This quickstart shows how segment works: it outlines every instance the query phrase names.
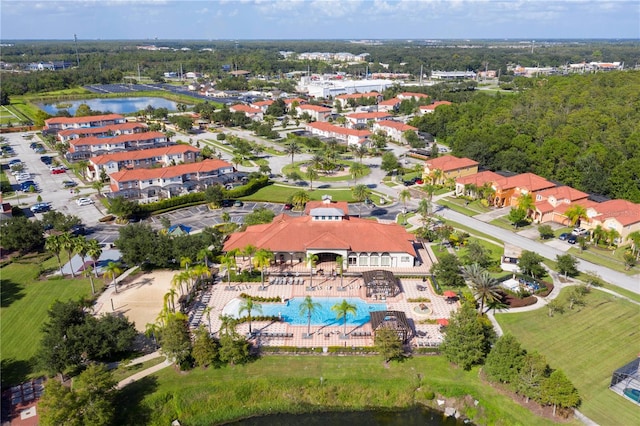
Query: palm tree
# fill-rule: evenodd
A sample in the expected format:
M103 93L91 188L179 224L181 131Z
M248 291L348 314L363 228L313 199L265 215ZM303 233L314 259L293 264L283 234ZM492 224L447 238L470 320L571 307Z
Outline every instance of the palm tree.
M399 198L401 202L403 202L404 206L403 213L403 224L406 223L407 203L407 201L411 198L411 194L409 190L407 189L403 189L399 194Z
M73 252L75 248L75 243L74 239L70 233L66 231L66 233L60 235L60 244L62 249L67 251L68 255L71 272L72 277L75 277L75 274L73 266L71 262Z
M354 186L351 190L353 198L360 203L367 199L369 192L369 190L367 186L363 184L359 184ZM361 214L361 204L359 207L359 217Z
M362 163L355 163L351 164L350 169L351 176L354 180L354 184L357 184L357 179L365 174L365 173L367 169Z
M64 276L61 263L60 254L62 247L60 235L52 235L46 238L45 245L45 250L52 252L56 255L58 261L60 273Z
M198 280L202 280L202 279L211 277L211 269L207 266L202 264L198 264L190 270L190 277L193 279L192 284L198 284Z
M291 142L285 146L284 152L288 155L291 155L291 164L295 163L294 162L294 156L297 154L303 153L301 147L296 143L298 142Z
M615 244L616 239L621 236L620 235L619 233L616 229L612 228L607 231L607 237L609 244L610 247L613 247Z
M344 335L346 336L347 315L350 313L356 316L357 308L355 305L351 304L344 299L343 301L334 305L331 309L336 313L337 320L344 319Z
M363 145L357 144L359 145L353 145L352 144L351 149L355 155L359 158L360 163L362 163L363 157L368 153L368 149Z
M308 329L307 336L311 336L310 331L311 318L314 313L321 308L321 304L314 302L310 296L306 296L300 306L300 316L307 315L308 325Z
M309 201L309 196L307 192L303 190L294 193L291 198L292 202L298 209L302 210L304 209L304 205Z
M158 341L157 337L158 337L161 331L161 328L159 327L157 323L147 323L145 329L145 336L149 338L152 338L154 343L157 348L158 345Z
M185 292L182 285L184 284L188 285L190 278L189 274L186 270L181 272L177 273L172 277L171 283L174 288L179 288L180 290L180 294L183 295L187 293L189 291Z
M238 311L240 315L246 310L249 324L249 333L252 334L252 319L251 314L254 310L261 313L262 309L261 305L255 302L250 298L245 298L241 304Z
M319 259L318 255L314 253L309 253L307 256L306 261L308 264L310 268L310 287L313 287L312 281L313 273L313 269L315 268L316 264Z
M97 180L92 183L91 187L97 191L99 197L102 195L101 192L102 189L104 184L103 183L101 180Z
M95 277L99 276L98 275L97 268L97 262L102 254L102 248L97 240L93 239L88 240L88 248L86 254L92 259L93 263L93 269Z
M92 295L95 295L95 288L93 276L93 268L90 266L83 270L83 274L84 276L89 278L91 287Z
M233 335L235 332L235 326L237 322L236 319L229 315L220 315L219 318L221 322L221 326L218 332L219 336L224 336Z
M422 217L422 219L423 223L427 222L429 218L431 209L431 205L429 200L427 199L421 199L419 203L417 211Z
M632 253L636 256L636 260L640 260L640 231L635 231L628 234L627 239L631 241L631 245Z
M274 253L267 249L262 248L257 251L254 256L252 260L254 266L260 269L261 275L261 286L264 287L264 269L270 265L274 258Z
M192 264L192 260L190 257L186 256L182 256L180 259L180 266L181 268L185 268L185 270L189 270L189 266Z
M498 284L497 280L491 276L489 272L476 263L466 266L465 269L464 274L469 281L475 298L481 302L480 311L482 313L484 309L485 302L499 299L499 295L497 290Z
M175 288L173 287L171 287L165 296L171 303L171 310L174 314L175 312L175 297L177 296L177 292Z
M249 256L249 260L250 268L252 267L252 262L251 264L252 257L256 252L258 249L257 247L251 244L247 244L241 251L241 253L243 257L243 261L245 260L245 256Z
M89 249L89 243L87 239L83 235L79 235L74 238L74 249L79 256L80 256L82 260L83 268L85 263L85 258Z
M441 179L443 175L443 173L441 169L432 169L430 175L428 176L430 176L432 184L436 185L439 184Z
M571 226L575 226L580 220L588 218L586 209L583 205L575 204L568 208L565 212L565 216L569 219Z
M209 258L212 254L212 253L208 248L204 248L198 251L196 259L199 261L203 261L205 266L209 266Z
M228 280L228 284L230 284L230 279L231 269L236 267L235 253L231 251L229 251L229 252L221 257L221 264L225 265L227 270Z
M120 275L123 271L118 263L114 262L109 262L105 268L104 271L104 276L107 278L112 280L112 283L116 292L117 293L118 293L116 280L116 277Z
M343 283L343 271L344 267L343 266L344 258L341 256L336 256L336 261L337 271L336 271L340 276L341 284L341 288L344 288Z
M212 308L211 306L207 306L203 311L203 313L206 317L208 322L208 325L209 333L211 333L211 316Z
M525 193L527 194L522 194L518 199L518 208L520 208L526 212L527 213L527 217L529 217L531 213L531 211L535 209L535 202L531 193Z
M319 175L316 169L312 166L308 166L307 168L306 175L307 179L309 179L310 185L310 190L313 190L313 181L319 177Z

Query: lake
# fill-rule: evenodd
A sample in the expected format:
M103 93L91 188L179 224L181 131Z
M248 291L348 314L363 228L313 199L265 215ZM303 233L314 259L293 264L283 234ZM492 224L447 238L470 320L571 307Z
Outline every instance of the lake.
M260 416L227 423L227 425L244 426L296 426L300 425L311 426L340 426L344 425L355 426L456 426L465 424L463 420L445 416L440 412L426 408L417 407L409 409L395 411L375 410L352 412L333 412L298 414L278 414L266 416ZM471 425L473 423L465 423Z
M126 97L124 98L114 98L100 99L102 98L79 100L70 100L58 101L46 104L42 103L38 104L38 107L49 114L54 115L58 114L62 110L67 110L71 115L75 115L75 112L79 105L86 104L94 111L109 112L119 114L127 114L146 109L150 105L155 108L166 108L170 111L176 111L177 102L171 101L163 98L153 97ZM72 106L64 108L57 108L57 105Z

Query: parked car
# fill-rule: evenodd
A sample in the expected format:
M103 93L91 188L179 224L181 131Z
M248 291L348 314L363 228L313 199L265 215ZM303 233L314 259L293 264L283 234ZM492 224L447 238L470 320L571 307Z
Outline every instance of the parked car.
M21 160L17 158L16 159L10 160L8 164L9 166L10 167L14 165L20 164L21 162Z
M238 200L236 200L233 205L235 207L242 207L244 205L242 201Z
M558 238L561 240L565 241L570 235L569 233L563 233L561 234L560 234Z
M222 207L231 207L233 205L233 201L231 200L223 200L221 204Z
M66 188L72 188L78 185L77 184L77 183L73 181L69 180L65 181L63 181L63 187Z
M422 185L424 183L423 179L419 178L416 178L415 180L415 184Z
M63 168L55 168L51 170L51 174L62 174L66 172L67 171Z
M38 203L30 207L30 210L34 213L42 213L50 210L50 207L48 203Z
M85 197L83 197L78 199L77 198L76 202L78 206L83 206L90 205L94 203L92 199Z
M293 204L289 203L288 203L284 205L284 210L292 210L293 208Z
M568 239L567 237L567 242L570 244L576 244L577 242L578 236L571 234L573 235L569 235Z
M30 190L31 186L32 187L37 190L37 187L35 182L31 180L29 180L21 183L21 191L25 192Z
M52 162L52 157L45 155L40 157L41 162L47 165L50 165Z
M71 235L75 236L84 235L86 234L86 230L84 226L82 225L74 225L71 229L70 231Z
M578 236L586 235L588 232L586 229L582 228L575 228L574 230L573 228L572 234Z
M30 173L20 173L16 175L16 178L17 182L24 182L32 179Z

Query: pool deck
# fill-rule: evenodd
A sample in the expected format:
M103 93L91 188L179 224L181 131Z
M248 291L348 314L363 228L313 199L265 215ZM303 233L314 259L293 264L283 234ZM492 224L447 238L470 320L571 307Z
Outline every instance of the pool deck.
M222 324L219 318L228 302L244 293L258 297L280 297L284 300L299 297L357 297L369 302L382 302L366 297L363 278L344 277L344 290L337 290L341 285L340 277L313 277L313 290L309 290L309 273L308 268L304 285L279 284L267 284L265 289L261 289L261 283L233 283L229 284L225 281L219 281L210 288L209 298L211 329L215 334ZM459 302L451 303L442 296L436 295L430 285L418 278L400 279L402 291L398 296L384 299L388 310L395 310L405 312L415 334L411 342L414 347L439 345L443 338L439 324L422 324L422 320L448 318L459 308ZM252 322L252 330L259 333L254 339L254 343L263 346L323 347L334 346L374 346L370 322L361 326L347 325L347 338L343 336L344 326L310 326L311 336L306 336L308 327L304 325L291 325L285 322ZM431 312L427 315L415 313L414 309L422 304L426 304ZM245 336L249 334L249 323L242 323L237 326L237 331ZM428 298L431 302L408 302L408 299ZM207 326L209 321L203 317L199 322ZM301 272L299 278L304 278Z

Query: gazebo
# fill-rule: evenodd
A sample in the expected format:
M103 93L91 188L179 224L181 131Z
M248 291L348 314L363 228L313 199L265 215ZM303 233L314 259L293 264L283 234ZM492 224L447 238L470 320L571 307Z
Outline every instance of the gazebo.
M362 273L366 291L366 296L369 297L380 300L384 300L388 297L393 297L399 294L401 290L397 280L392 272L385 270L374 270L372 271L365 271Z
M391 329L397 333L403 343L409 340L412 334L412 330L405 313L401 311L374 311L370 313L370 320L373 332L375 332L383 328Z

